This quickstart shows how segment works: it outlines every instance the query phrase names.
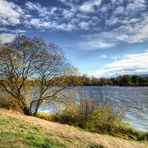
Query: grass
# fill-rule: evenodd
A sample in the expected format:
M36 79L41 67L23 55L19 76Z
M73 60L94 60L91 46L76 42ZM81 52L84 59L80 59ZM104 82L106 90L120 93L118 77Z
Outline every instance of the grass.
M73 127L68 125L64 125L57 123L51 122L41 119L29 116L26 116L21 114L17 112L0 109L0 148L31 148L60 148L64 147L71 148L80 148L78 147L85 148L138 148L144 148L148 147L148 143L141 143L134 141L130 140L126 140L106 135L97 134L95 133L91 133L84 131L81 129Z

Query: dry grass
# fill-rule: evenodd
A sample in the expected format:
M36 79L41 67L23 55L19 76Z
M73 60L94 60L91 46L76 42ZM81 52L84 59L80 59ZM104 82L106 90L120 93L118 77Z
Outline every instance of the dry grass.
M33 117L23 115L17 112L0 109L0 146L1 148L8 147L16 147L14 148L27 147L71 147L69 148L79 147L83 148L88 147L94 147L98 148L102 146L109 148L144 148L148 147L147 143L140 143L133 141L125 140L106 135L102 135L93 133L86 132L82 130L68 125L64 125L57 123L51 122Z

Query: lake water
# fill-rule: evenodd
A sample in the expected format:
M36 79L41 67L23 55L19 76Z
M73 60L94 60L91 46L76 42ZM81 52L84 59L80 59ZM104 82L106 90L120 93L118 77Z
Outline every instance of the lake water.
M80 97L90 98L106 100L107 99L111 106L121 109L126 112L124 120L130 123L130 125L139 130L146 131L148 131L148 87L124 87L106 86L83 86L80 90L77 97L79 98ZM40 109L43 111L44 111L47 109L45 106Z

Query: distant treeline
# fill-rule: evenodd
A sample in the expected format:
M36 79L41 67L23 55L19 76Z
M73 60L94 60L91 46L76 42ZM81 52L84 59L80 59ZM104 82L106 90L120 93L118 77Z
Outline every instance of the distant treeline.
M101 86L105 85L120 86L148 86L148 76L129 75L123 75L113 78L101 78L93 77L95 76L90 77L86 75L68 75L70 76L66 76L58 77L56 78L51 81L50 79L49 81L51 86L64 86L62 85L71 86ZM29 85L27 86L35 86L39 85L40 81L41 80L35 79L37 80L28 80L25 82ZM0 81L2 81L1 79ZM59 83L60 82L62 83Z
M85 76L87 75L83 75L81 76L73 76L69 77L68 84L71 85L75 85L75 80L79 81L82 86L97 85L105 85L122 86L148 86L148 76L144 76L130 75L124 75L113 78L98 78L93 76L91 77Z

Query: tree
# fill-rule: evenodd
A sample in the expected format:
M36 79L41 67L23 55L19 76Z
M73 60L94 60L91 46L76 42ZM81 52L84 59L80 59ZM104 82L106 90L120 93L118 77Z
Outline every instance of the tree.
M62 49L58 46L53 43L46 44L42 39L36 38L32 39L23 35L17 37L10 43L0 45L0 77L1 79L0 84L2 88L12 96L18 100L21 109L25 114L29 115L33 113L36 115L41 104L46 101L50 102L52 101L63 102L65 98L59 96L66 87L66 80L65 75L71 75L73 72L70 67L72 67L68 63L64 56ZM32 90L36 93L34 93L35 98L28 98L29 91Z

